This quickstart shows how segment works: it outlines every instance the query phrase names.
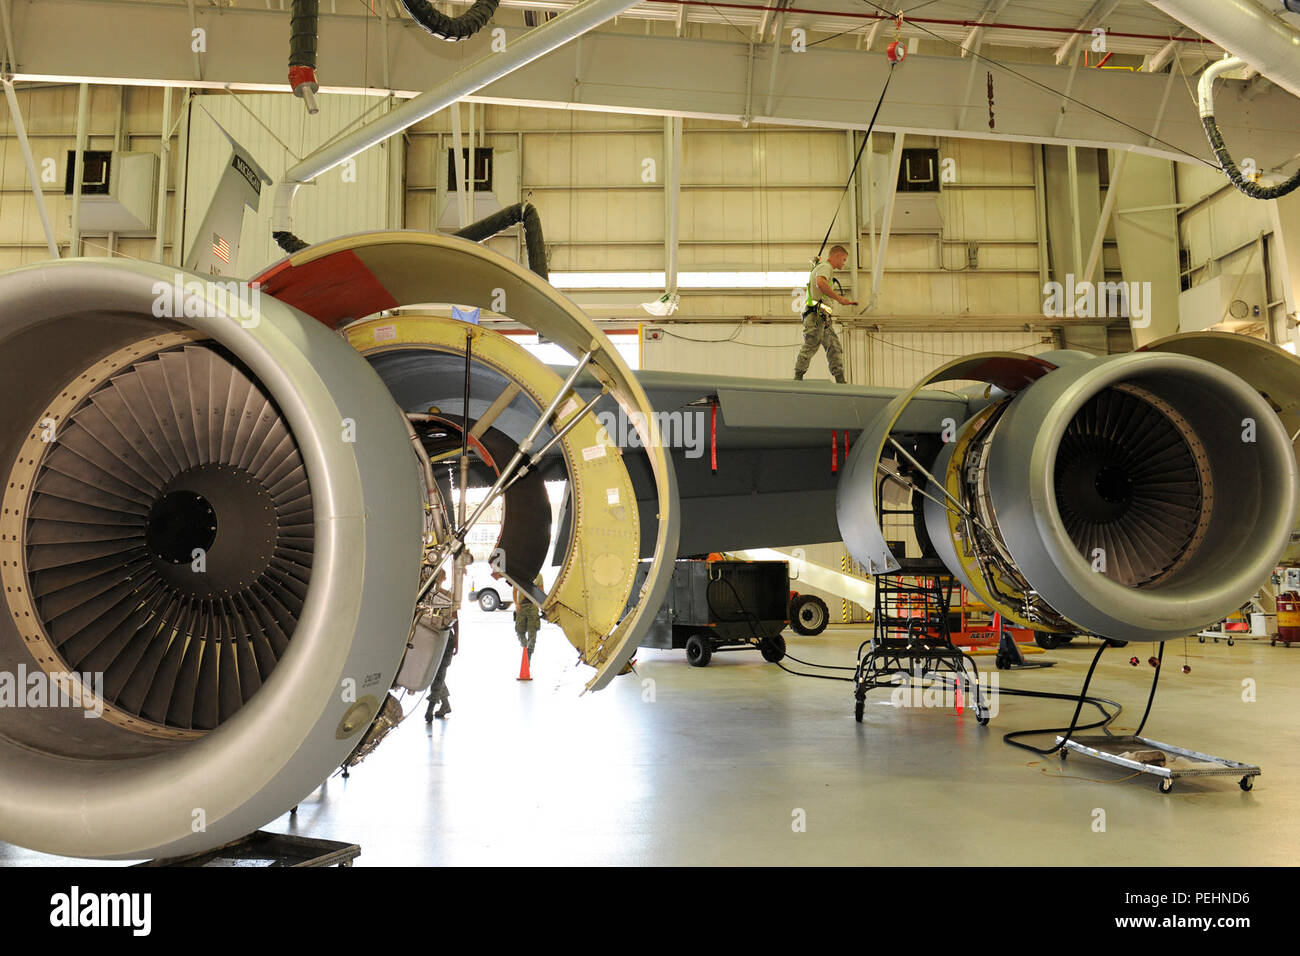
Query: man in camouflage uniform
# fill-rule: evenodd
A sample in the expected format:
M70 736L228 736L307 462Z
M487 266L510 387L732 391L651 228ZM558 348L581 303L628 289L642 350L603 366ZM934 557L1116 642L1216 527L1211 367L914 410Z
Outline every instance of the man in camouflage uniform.
M802 380L812 359L820 346L824 345L830 370L837 383L845 384L842 343L832 326L831 301L847 306L857 305L856 301L850 300L834 291L831 284L835 270L842 269L849 253L842 245L834 245L825 260L818 261L810 273L803 317L804 342L796 361L794 379Z
M514 616L516 633L521 646L526 648L530 661L535 647L538 630L540 626L540 609L528 596L525 592L518 588L513 588L513 596L516 610ZM534 582L539 590L545 590L540 572Z

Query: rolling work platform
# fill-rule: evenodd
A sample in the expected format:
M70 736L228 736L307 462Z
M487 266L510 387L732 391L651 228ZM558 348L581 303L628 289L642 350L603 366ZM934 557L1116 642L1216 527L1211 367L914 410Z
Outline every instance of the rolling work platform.
M953 595L961 589L938 559L904 559L898 572L875 576L875 607L872 637L860 646L855 677L855 720L863 722L866 696L873 689L892 689L920 680L941 680L940 674L952 674L963 693L969 689L979 724L989 722L989 711L980 688L977 664L973 658L953 643L951 625Z

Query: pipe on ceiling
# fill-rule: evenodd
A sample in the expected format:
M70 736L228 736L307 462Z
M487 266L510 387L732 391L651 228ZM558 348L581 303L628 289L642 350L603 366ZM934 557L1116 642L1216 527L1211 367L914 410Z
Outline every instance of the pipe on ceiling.
M457 71L441 84L353 131L346 136L310 154L286 172L276 187L272 217L273 234L286 237L280 244L296 239L292 233L291 205L298 188L360 153L588 32L635 5L638 0L584 0L553 19L510 42L503 53L490 53Z
M1151 5L1209 39L1256 69L1267 78L1295 95L1300 97L1300 32L1255 0L1147 0ZM1281 0L1274 0L1272 7L1282 10Z

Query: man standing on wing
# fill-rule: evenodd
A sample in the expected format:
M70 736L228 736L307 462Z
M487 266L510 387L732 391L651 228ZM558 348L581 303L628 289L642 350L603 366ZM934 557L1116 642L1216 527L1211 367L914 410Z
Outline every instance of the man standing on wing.
M824 345L830 370L837 383L844 384L843 347L832 325L831 300L847 307L858 303L835 292L832 285L834 271L843 268L849 253L842 245L834 245L825 260L817 262L810 274L803 318L804 340L795 365L794 379L801 381L819 347Z

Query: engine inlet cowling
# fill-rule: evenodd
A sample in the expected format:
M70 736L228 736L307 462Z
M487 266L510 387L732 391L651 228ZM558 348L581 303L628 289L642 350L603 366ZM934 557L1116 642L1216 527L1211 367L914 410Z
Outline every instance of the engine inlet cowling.
M424 497L409 434L387 390L363 359L321 324L267 295L235 307L205 278L147 263L72 259L0 274L0 678L73 691L37 706L0 706L0 839L50 853L99 858L143 858L200 852L246 835L291 808L348 757L380 707L406 648L419 582ZM159 288L192 291L192 308L159 310Z
M927 500L926 526L941 558L962 578L1028 624L1046 630L1077 630L1128 641L1152 641L1184 636L1224 618L1251 597L1283 553L1297 509L1297 471L1290 440L1272 407L1243 379L1206 361L1174 354L1133 354L1068 364L974 417L935 462L935 470L967 511Z

